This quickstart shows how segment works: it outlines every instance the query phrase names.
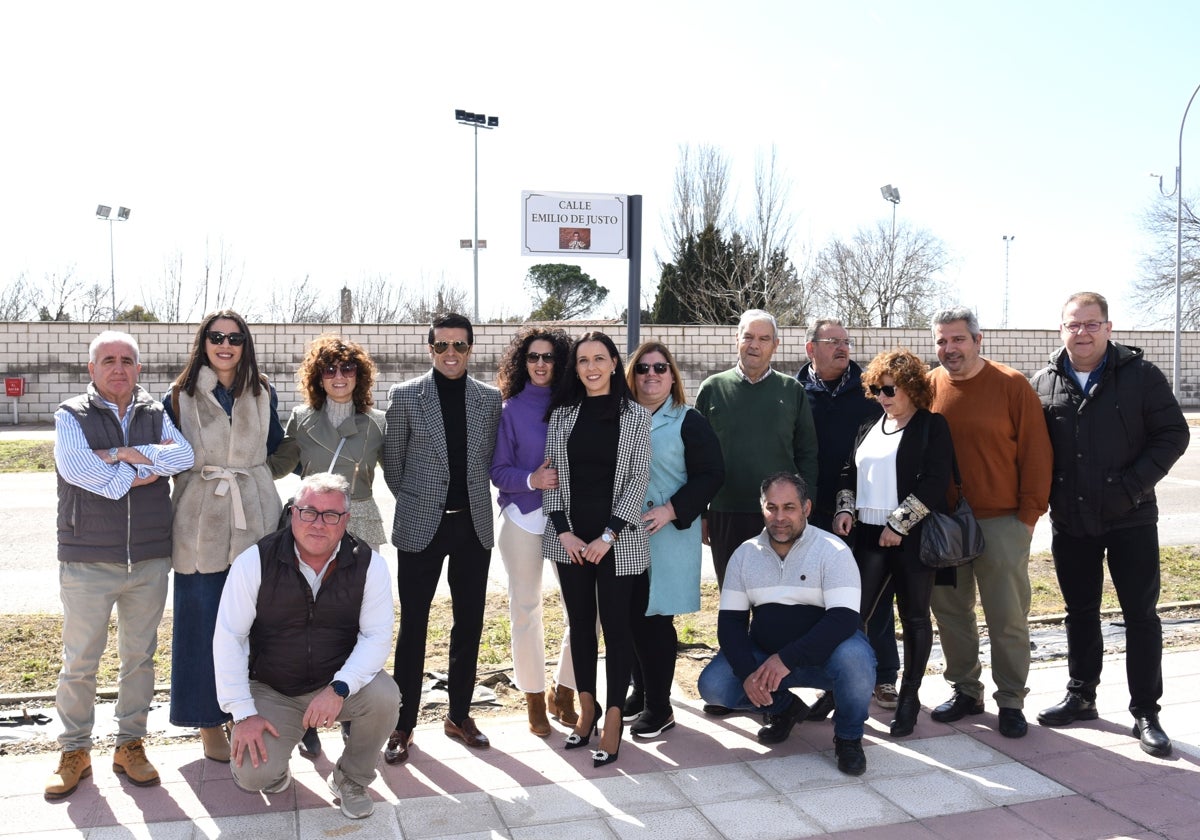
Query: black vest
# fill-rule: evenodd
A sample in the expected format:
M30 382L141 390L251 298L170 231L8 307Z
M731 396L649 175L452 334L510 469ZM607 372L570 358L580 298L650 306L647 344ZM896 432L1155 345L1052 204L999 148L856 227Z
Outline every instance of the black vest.
M172 511L169 481L164 476L148 484L132 487L122 499L109 499L68 483L58 474L58 560L65 562L92 562L127 563L172 556ZM128 441L123 437L120 420L92 391L65 401L59 407L74 414L92 450L162 443L163 406L137 388L129 408Z
M250 677L287 696L298 696L327 686L355 648L359 632L359 620L367 572L371 561L371 548L348 534L344 535L332 567L327 571L315 601L310 585L298 568L294 540L290 527L268 535L257 543L260 555L261 583L258 593L255 619L250 630Z

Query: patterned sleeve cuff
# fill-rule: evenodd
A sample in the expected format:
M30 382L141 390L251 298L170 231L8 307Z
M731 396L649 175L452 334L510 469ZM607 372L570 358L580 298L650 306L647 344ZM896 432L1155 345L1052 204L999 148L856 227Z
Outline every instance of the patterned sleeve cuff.
M840 490L837 494L836 499L835 514L847 513L854 517L856 509L855 494L853 490Z
M929 514L929 509L914 494L909 494L903 502L888 517L888 526L903 536L907 536L912 528Z

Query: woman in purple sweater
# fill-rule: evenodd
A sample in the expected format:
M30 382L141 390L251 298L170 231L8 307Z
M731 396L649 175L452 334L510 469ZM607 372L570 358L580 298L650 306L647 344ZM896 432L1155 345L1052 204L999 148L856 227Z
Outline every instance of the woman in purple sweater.
M543 566L542 537L546 522L542 510L542 490L557 487L557 472L544 457L547 432L546 417L553 389L567 362L571 341L563 331L527 326L515 336L498 372L498 385L504 401L490 475L497 489L501 517L498 544L509 582L512 657L515 684L526 695L530 732L545 738L551 732L546 710L570 727L579 720L574 708L574 673L569 651L569 631L564 610L564 631L556 683L547 691L545 675L545 648L542 602Z

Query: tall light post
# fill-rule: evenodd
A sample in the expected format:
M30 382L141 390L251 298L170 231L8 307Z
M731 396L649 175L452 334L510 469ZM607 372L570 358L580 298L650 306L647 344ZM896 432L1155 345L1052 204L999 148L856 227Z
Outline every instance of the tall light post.
M1003 309L1003 327L1007 329L1009 325L1009 250L1012 242L1015 238L1015 235L1003 235L1002 238L1005 243L1005 279Z
M1160 192L1166 197L1174 195L1177 200L1175 296L1175 312L1174 345L1172 371L1172 385L1175 398L1179 400L1181 396L1181 344L1182 322L1181 285L1182 261L1182 199L1181 180L1183 133L1190 108L1200 90L1199 84L1189 99L1181 120L1178 144L1178 159L1175 175L1174 188L1171 193L1162 192L1162 176L1158 176Z
M894 286L894 263L896 240L896 210L897 206L900 202L900 194L898 189L889 184L880 187L883 198L892 204L893 208L889 266L889 287ZM886 327L890 325L887 323L881 323L881 326Z
M473 319L477 324L479 320L479 261L478 257L479 243L478 152L478 128L493 129L499 126L499 116L489 116L456 109L455 114L456 123L473 127L474 133L474 235L472 244L474 277L474 308Z
M129 219L131 209L119 206L115 220L110 217L112 207L104 205L97 205L96 216L99 220L108 221L110 229L110 272L112 320L116 321L115 280L115 260L113 244L113 230L112 225L114 221L125 221Z

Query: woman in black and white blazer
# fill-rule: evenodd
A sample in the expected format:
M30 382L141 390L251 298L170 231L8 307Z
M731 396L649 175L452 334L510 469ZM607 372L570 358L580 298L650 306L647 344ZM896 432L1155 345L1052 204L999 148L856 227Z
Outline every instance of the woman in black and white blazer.
M648 485L651 455L649 414L629 394L619 353L609 336L593 330L573 342L568 363L551 402L546 456L558 472L558 487L543 492L543 508L549 519L542 546L547 558L559 563L561 589L571 628L571 650L581 708L577 728L567 737L566 749L586 746L597 729L602 706L596 699L598 644L595 632L597 608L605 639L607 693L603 731L598 750L592 751L595 768L616 761L623 729L622 715L632 667L631 617L637 611L644 612L648 595L649 540L640 522Z

